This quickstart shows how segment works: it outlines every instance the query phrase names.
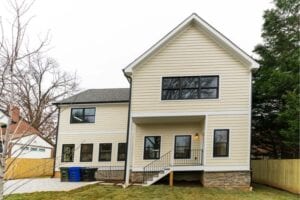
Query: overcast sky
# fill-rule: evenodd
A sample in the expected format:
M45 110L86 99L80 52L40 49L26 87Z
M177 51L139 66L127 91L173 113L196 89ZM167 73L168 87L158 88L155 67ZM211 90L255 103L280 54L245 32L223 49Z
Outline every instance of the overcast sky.
M255 45L262 41L260 35L263 22L263 11L273 6L271 0L166 0L117 0L109 0L105 1L95 0L37 0L28 14L36 16L30 24L30 37L47 33L50 29L51 39L51 49L48 53L51 57L55 58L63 69L70 72L76 71L80 79L81 89L99 88L128 87L128 84L121 70L155 43L192 13L195 12L201 17L231 40L250 55L255 56L252 52ZM3 0L0 4L0 15L4 15L7 4Z

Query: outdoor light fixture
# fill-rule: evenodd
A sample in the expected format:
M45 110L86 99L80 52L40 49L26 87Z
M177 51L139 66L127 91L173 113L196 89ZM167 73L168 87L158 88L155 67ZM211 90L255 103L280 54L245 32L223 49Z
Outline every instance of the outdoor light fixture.
M195 140L198 140L199 138L199 134L197 132L194 137Z

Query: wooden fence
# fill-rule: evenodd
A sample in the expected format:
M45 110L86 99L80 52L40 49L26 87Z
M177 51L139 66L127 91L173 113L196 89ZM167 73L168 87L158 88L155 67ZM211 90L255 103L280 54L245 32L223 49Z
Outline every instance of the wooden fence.
M18 158L14 160L14 158L10 158L6 160L6 166L8 166L8 170L6 172L4 177L6 180L9 179L34 178L32 177L44 177L51 176L53 175L53 171L54 159L36 159Z
M253 182L265 184L295 193L300 195L300 159L286 159L282 160L251 160L252 176L252 180Z

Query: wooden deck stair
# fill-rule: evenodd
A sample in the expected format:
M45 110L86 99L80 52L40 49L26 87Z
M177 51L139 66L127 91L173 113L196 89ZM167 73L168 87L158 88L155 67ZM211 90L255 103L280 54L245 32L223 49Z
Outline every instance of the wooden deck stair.
M169 173L170 175L171 170L170 168L166 168L160 171L160 172L156 174L144 181L143 185L141 186L149 186L155 183L160 180L164 177L168 175Z

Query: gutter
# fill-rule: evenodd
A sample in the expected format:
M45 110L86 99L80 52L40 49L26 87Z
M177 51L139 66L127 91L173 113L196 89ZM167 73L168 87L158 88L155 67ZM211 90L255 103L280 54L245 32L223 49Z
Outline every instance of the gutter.
M130 125L131 109L131 101L132 85L132 78L126 74L124 69L122 70L125 76L129 82L130 86L129 91L129 98L128 115L127 127L126 142L126 149L127 147L126 154L124 170L124 178L123 176L124 183L123 187L125 188L126 186L127 188L126 183L127 170L126 170L128 166L128 161L129 145L128 146L129 139Z
M53 157L54 155L54 159L53 172L52 178L56 177L55 176L55 172L56 160L57 151L58 135L59 130L60 114L60 107L57 105L56 105L58 109L58 116L57 127L55 143L54 153Z

